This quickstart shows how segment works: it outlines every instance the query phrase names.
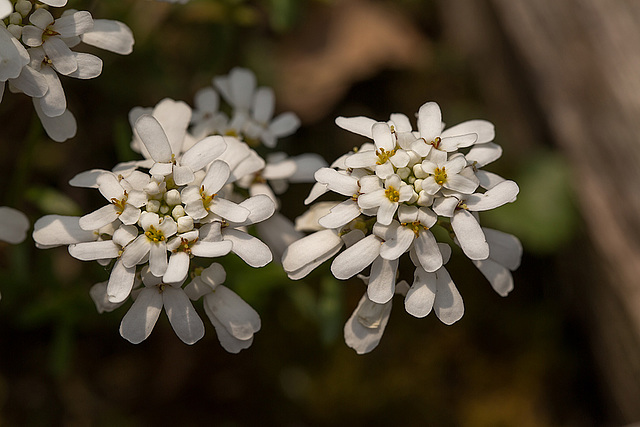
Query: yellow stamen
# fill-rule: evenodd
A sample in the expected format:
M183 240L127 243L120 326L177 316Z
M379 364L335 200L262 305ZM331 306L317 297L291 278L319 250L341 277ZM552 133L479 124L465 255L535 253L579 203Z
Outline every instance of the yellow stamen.
M158 242L163 241L166 239L163 232L162 231L157 229L152 225L150 225L148 230L145 232L145 236L150 240L155 243L160 243Z
M394 188L393 186L389 186L385 191L385 196L392 202L398 202L399 200L399 191Z
M377 165L381 165L385 163L389 160L389 158L395 155L395 150L387 151L383 148L378 149L380 150L376 150L376 155L377 155L379 159L376 163Z
M447 180L447 175L444 165L441 169L436 167L434 173L434 178L436 182L440 185L443 185Z
M111 201L117 208L117 212L120 214L124 211L128 196L127 192L125 190L123 198L121 199L112 198Z
M404 222L400 224L403 226L409 228L413 231L416 237L418 236L420 230L428 230L428 227L424 226L420 221L416 221L408 223Z

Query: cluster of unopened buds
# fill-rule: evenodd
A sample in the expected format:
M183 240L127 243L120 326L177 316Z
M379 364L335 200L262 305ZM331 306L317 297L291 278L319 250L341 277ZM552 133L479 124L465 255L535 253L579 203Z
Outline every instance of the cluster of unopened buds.
M380 122L364 117L336 118L338 126L372 140L315 173L316 183L305 203L310 203L329 191L348 197L343 201L315 203L296 223L297 229L314 232L289 246L282 259L284 268L291 279L300 279L337 254L331 265L332 274L339 279L349 279L370 267L368 276L360 276L367 284L367 290L344 329L346 343L360 353L369 352L378 345L387 323L394 294L403 294L406 312L417 317L426 317L432 310L442 322L449 325L459 320L464 314L463 300L445 266L452 252L449 243L435 241L432 227L442 227L462 251L485 276L499 295L506 296L513 288L512 271L519 266L522 250L519 240L515 236L480 226L478 213L499 207L516 199L519 189L516 183L482 169L502 155L501 147L493 142L495 134L493 123L482 120L473 120L445 129L439 106L432 101L420 107L417 117L417 131L413 129L409 118L402 114L392 114L389 121ZM400 258L407 253L415 268L411 284L398 280Z
M0 71L0 100L2 99L6 81L11 92L24 93L32 98L35 111L47 133L53 140L61 142L75 136L77 126L74 116L68 109L65 95L59 75L82 79L91 79L101 75L103 62L100 58L92 54L71 51L78 44L83 43L123 55L131 53L134 42L131 30L122 22L102 19L93 19L89 11L65 10L59 18L54 18L48 7L66 7L67 0L42 0L39 5L27 0L14 1L2 0L0 4Z
M260 319L256 311L224 284L226 272L220 263L206 263L205 258L215 258L234 253L252 267L263 267L273 259L272 251L266 243L248 233L248 228L270 222L264 230L265 239L279 255L289 243L300 236L291 223L275 216L277 200L267 181L272 179L283 184L302 180L310 181L314 171L325 164L316 156L309 155L291 159L282 158L270 165L244 141L246 128L260 128L267 136L261 138L259 133L251 134L259 139L272 139L295 131L300 123L288 112L284 116L289 125L284 130L268 123L271 113L265 115L262 108L273 111L273 96L264 97L270 90L256 88L254 75L246 69L233 69L229 76L215 78L217 88L233 107L232 121L238 128L230 128L225 115L217 110L219 99L212 87L198 92L195 112L183 102L165 99L154 108L134 108L129 115L135 131L131 146L144 156L145 160L122 163L110 170L92 170L78 174L69 183L74 186L98 189L107 201L107 205L81 217L49 215L37 220L32 237L40 248L67 245L70 255L81 260L95 260L110 268L109 280L93 286L90 293L99 311L111 311L125 303L130 297L135 300L121 323L120 334L135 344L148 338L164 306L171 324L178 337L187 344L193 344L204 336L204 324L190 301L202 299L205 312L215 328L219 341L226 350L234 353L250 346L254 335L260 328ZM257 122L254 117L265 117L265 122Z

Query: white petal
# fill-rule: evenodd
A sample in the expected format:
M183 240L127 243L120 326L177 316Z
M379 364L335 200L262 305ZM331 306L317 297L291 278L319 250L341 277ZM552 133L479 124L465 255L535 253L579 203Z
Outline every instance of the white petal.
M81 79L91 79L100 75L102 70L103 63L101 59L97 56L85 53L80 53L72 52L77 62L77 69L73 72L66 74L70 77Z
M250 347L253 342L253 334L249 339L243 340L238 339L231 335L225 328L216 318L205 303L204 308L205 312L209 318L216 331L217 336L220 343L225 350L231 353L236 354L242 350Z
M285 250L282 260L283 267L287 273L298 270L311 263L322 258L328 253L335 253L342 247L343 241L334 230L325 229L311 234L293 243Z
M161 125L173 153L177 156L182 152L182 147L185 140L186 131L191 119L192 111L188 104L182 101L176 101L168 98L164 98L154 108L152 114Z
M120 249L120 247L110 240L105 241L85 242L70 245L68 249L69 253L75 258L83 261L103 259L109 259L118 257Z
M26 233L30 225L27 217L21 212L13 208L2 206L0 209L0 240L14 244L22 242L26 237Z
M206 193L210 195L216 193L226 184L230 174L230 169L228 164L221 160L216 160L211 165L207 173L202 182L202 186L204 186Z
M474 146L465 156L469 164L474 164L478 168L484 167L486 165L500 158L502 154L502 149L499 145L492 143L488 143L477 146Z
M294 133L300 126L300 120L294 113L290 112L286 112L276 116L270 124L268 129L274 136L279 138L288 136Z
M386 151L391 151L395 149L395 140L391 132L390 128L388 124L384 122L376 122L372 127L372 134L376 148L380 149L384 149Z
M79 173L72 178L69 182L70 185L75 187L92 188L97 188L98 186L97 178L103 174L110 174L111 172L104 170L98 169L91 170Z
M418 267L414 274L414 281L405 298L405 308L408 313L418 318L422 318L427 316L431 312L436 296L437 285L436 274L427 272Z
M114 204L109 204L95 211L81 217L79 221L80 227L86 230L96 230L116 220L119 216L118 208Z
M120 259L114 265L110 275L106 291L109 303L119 303L124 301L129 295L133 286L136 270L136 266L126 268Z
M163 276L163 282L168 283L182 283L186 278L188 273L190 261L190 256L186 252L180 251L171 254L166 270Z
M249 217L250 212L249 210L226 199L215 197L212 202L209 206L210 211L232 222L240 223L245 221Z
M421 137L425 139L428 144L441 134L442 126L442 120L440 107L434 102L427 102L420 107L418 114L418 128Z
M133 267L142 261L144 257L148 254L151 248L151 243L147 237L143 234L138 236L138 237L125 247L123 254L121 255L121 259L125 267L129 268Z
M151 333L160 314L163 304L163 298L156 288L146 288L141 291L133 304L123 318L120 327L120 335L135 345L145 340Z
M103 19L93 19L93 28L81 35L82 41L87 44L122 55L127 55L133 51L134 38L132 32L127 25L119 21Z
M227 229L223 231L224 239L233 242L232 252L235 253L249 265L253 267L262 267L269 263L273 259L272 254L268 246L255 237L235 229Z
M372 119L363 116L353 117L348 118L343 116L335 118L335 123L340 127L351 132L367 137L372 138L373 136L372 128L376 121Z
M235 293L223 285L219 285L213 293L209 294L204 297L204 304L231 335L238 339L244 340L248 339L261 329L261 324L259 316L254 309Z
M205 167L225 151L227 146L223 137L217 135L206 138L197 143L183 154L180 160L181 164L190 168L194 171L197 171Z
M344 226L352 220L359 216L361 212L357 202L351 199L348 199L332 208L329 214L319 219L319 224L326 228L338 228Z
M49 89L44 96L33 100L34 104L38 104L42 112L49 117L55 117L59 116L65 112L67 106L65 94L57 74L51 67L43 67L40 72L46 80Z
M77 11L72 13L68 13L57 19L50 28L59 34L61 38L67 38L80 35L93 28L94 23L90 12L86 11ZM53 37L48 40L50 40L56 37Z
M514 286L513 278L511 272L502 265L489 258L489 259L478 261L472 261L474 264L487 279L490 283L493 289L501 296L506 296L513 290Z
M484 233L490 248L490 258L511 270L515 270L519 267L523 251L522 245L517 237L507 233L500 231L483 227L483 231Z
M33 238L36 243L39 247L52 247L90 241L95 240L96 237L93 232L82 229L79 225L79 217L72 216L48 215L37 220L34 225Z
M468 210L460 209L455 212L451 220L451 224L462 249L466 256L473 260L481 260L486 259L489 255L489 246L486 240L483 232L479 224L473 215Z
M445 324L450 325L459 320L464 315L464 306L462 298L445 267L436 272L437 280L437 290L434 305L434 311L437 317Z
M204 241L200 240L193 245L191 249L191 253L195 256L202 257L206 257L210 258L223 256L227 254L232 250L233 244L231 241L218 241L214 242Z
M478 134L475 144L481 144L489 142L493 140L495 136L495 129L493 124L485 120L471 120L459 124L447 129L443 130L441 135L443 139L447 137L472 133Z
M356 243L337 256L331 265L331 270L335 277L342 280L346 280L360 272L369 265L379 256L381 244L380 239L374 235L370 235Z
M379 160L378 156L374 150L363 150L355 153L349 156L345 161L345 165L350 168L363 168L372 167L376 165Z
M496 208L514 200L519 192L519 188L515 182L508 180L506 180L496 185L482 194L473 194L467 197L465 202L469 210L476 211L484 211Z
M150 247L149 262L150 269L153 275L160 277L164 275L167 269L168 263L167 259L167 255L166 244L162 243L151 243Z
M427 230L425 231L421 230L414 244L415 252L422 267L428 272L432 272L437 270L443 265L443 258L438 245L432 233Z
M57 72L63 75L68 75L77 70L78 66L77 60L73 53L64 41L58 37L51 37L44 42L42 46L48 58L50 59L53 66Z
M379 304L383 304L391 300L395 292L396 274L398 266L398 258L390 261L379 257L372 263L371 272L367 289L367 295L371 301Z
M163 303L172 328L178 337L185 343L190 345L195 343L203 337L205 332L203 323L186 294L182 289L171 286L166 286L162 294Z
M385 304L376 304L369 300L365 294L360 300L356 308L344 326L344 333L345 343L359 354L364 354L369 352L376 348L382 337L387 324L392 307L391 301Z
M135 123L135 130L152 158L159 163L167 163L172 161L172 150L166 135L162 127L156 118L150 115L142 115Z
M395 229L390 238L386 239L381 248L380 255L383 259L392 260L397 259L409 249L415 238L415 233L410 229L400 225L394 221L391 226Z
M326 184L330 190L349 197L358 193L359 188L357 179L349 175L343 174L331 168L321 168L314 174L315 178L318 182Z
M48 90L47 80L41 73L28 65L21 68L20 75L16 78L11 80L11 85L15 88L29 96L38 98L44 96ZM0 101L2 97L0 93ZM0 81L2 81L1 77Z

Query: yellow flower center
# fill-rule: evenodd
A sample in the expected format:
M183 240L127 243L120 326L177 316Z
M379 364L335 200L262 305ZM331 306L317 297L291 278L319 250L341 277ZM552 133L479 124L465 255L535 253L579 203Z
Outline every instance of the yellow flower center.
M157 229L152 225L150 225L148 230L145 232L145 236L150 240L155 243L157 243L166 239L163 232L162 231Z
M389 186L385 191L385 196L392 202L398 202L399 200L399 191L394 188L393 186Z
M435 182L442 186L447 180L447 174L444 166L441 168L435 168L434 175Z
M112 198L111 201L117 208L120 214L124 211L128 196L127 192L125 190L123 198L121 199Z
M209 211L209 206L213 200L216 195L217 194L208 195L205 193L205 189L202 185L200 189L200 194L202 199L204 208L208 211Z
M377 155L379 159L376 163L377 165L381 165L385 163L389 160L389 158L395 155L395 150L387 151L383 148L378 149L380 150L376 150L376 155Z
M198 238L194 239L195 240L190 241L184 238L181 238L181 242L179 246L172 252L184 252L188 254L191 254L191 247L197 242Z
M409 228L413 231L416 237L417 237L421 229L422 230L428 230L428 228L418 221L408 223L406 222L401 223L402 226Z

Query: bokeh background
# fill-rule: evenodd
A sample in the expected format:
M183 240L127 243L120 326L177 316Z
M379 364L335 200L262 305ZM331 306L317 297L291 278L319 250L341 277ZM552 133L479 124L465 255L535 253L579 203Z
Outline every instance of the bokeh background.
M300 282L289 281L276 263L253 270L233 255L223 258L229 284L260 313L263 325L251 348L233 356L222 350L209 324L205 338L191 347L180 342L163 314L149 339L136 347L119 337L118 325L128 306L99 316L89 296L89 287L109 275L100 265L74 260L64 248L37 250L30 238L19 246L0 245L0 425L186 425L284 425L575 426L626 425L640 420L640 318L637 235L639 227L638 132L640 56L640 8L627 1L425 0L192 0L184 6L143 0L109 2L69 0L69 7L91 11L94 17L121 20L132 28L136 41L133 54L125 57L86 48L104 59L103 75L88 82L62 78L70 107L78 121L78 136L60 145L46 138L28 97L6 93L0 105L0 155L3 173L0 202L26 212L32 221L47 213L81 215L103 204L98 192L70 187L67 181L79 172L137 158L130 148L129 110L136 106L150 107L167 97L193 104L193 93L236 65L253 69L260 84L274 87L279 111L295 111L304 123L296 134L281 141L279 147L291 155L316 151L330 162L363 140L334 126L334 117L362 115L385 121L393 111L412 116L425 101L438 101L448 125L479 117L492 121L505 154L489 169L520 184L517 202L482 215L482 224L517 235L526 249L521 266L514 274L515 288L507 298L500 297L459 250L447 266L465 301L466 313L458 323L446 327L432 315L420 320L409 316L398 297L382 342L372 353L360 357L343 343L342 328L365 288L359 279L339 282L324 267ZM299 184L285 194L284 213L292 219L306 210L302 202L311 186Z

